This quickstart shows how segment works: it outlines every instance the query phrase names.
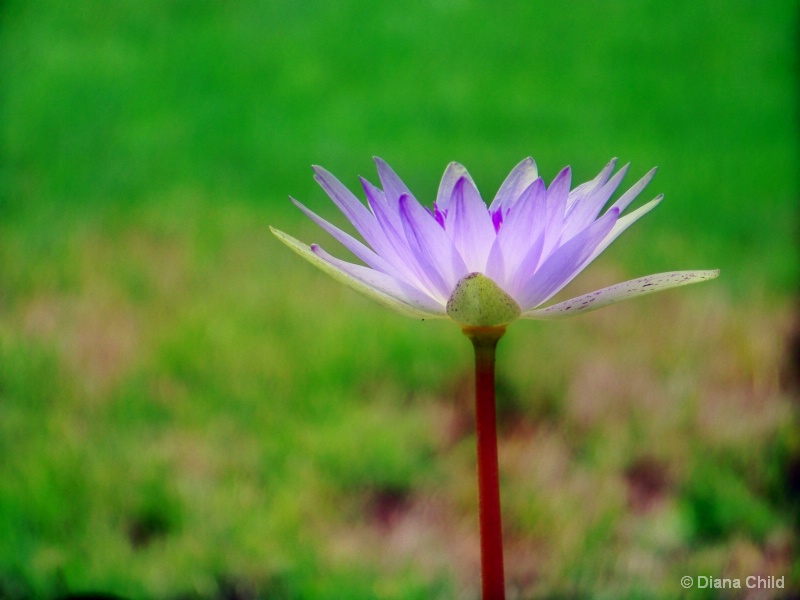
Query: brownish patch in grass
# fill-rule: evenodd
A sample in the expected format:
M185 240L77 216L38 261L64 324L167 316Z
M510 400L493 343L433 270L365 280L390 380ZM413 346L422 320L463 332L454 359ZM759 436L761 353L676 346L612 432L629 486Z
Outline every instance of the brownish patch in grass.
M84 393L93 398L102 397L123 378L135 361L140 339L140 332L135 312L123 301L99 297L93 290L80 297L61 296L39 297L32 300L21 312L22 328L30 335L57 348L70 370L76 373Z
M662 462L650 457L643 457L634 461L624 472L625 478L628 488L628 504L631 510L638 513L647 512L657 506L669 490L671 483L667 465Z

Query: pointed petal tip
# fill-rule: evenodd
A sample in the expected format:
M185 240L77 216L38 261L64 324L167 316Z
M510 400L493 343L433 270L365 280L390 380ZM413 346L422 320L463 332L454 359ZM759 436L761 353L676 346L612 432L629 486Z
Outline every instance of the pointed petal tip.
M456 161L452 161L446 166L445 172L451 172L464 173L460 177L464 177L468 176L468 171L464 165Z
M377 156L372 156L374 164L375 162L376 167L379 172L386 170L392 170L390 166L387 161Z
M314 180L321 184L323 180L333 177L331 173L322 167L318 165L312 165L312 170L314 174L313 176Z

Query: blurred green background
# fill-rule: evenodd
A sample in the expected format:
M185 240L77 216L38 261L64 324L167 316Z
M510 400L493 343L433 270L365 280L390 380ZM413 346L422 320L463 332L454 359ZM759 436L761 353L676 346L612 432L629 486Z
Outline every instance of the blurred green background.
M518 160L532 154L547 181L569 163L576 183L591 179L613 155L633 164L628 186L656 164L661 169L643 199L665 192L665 202L628 232L571 286L575 293L655 271L721 267L721 279L554 324L517 322L502 342L499 359L500 447L509 590L518 598L716 598L715 590L680 589L680 576L783 575L787 591L800 582L800 444L797 423L797 365L792 363L797 275L797 3L791 2L660 1L569 3L442 0L427 2L4 1L0 6L2 88L0 164L0 598L57 597L100 590L137 598L477 598L477 529L469 345L452 323L405 320L339 286L286 250L268 233L268 224L346 255L287 202L289 193L337 224L344 221L311 178L310 164L322 164L356 191L360 174L377 183L371 156L386 158L421 200L432 201L442 170L452 159L466 164L487 200Z

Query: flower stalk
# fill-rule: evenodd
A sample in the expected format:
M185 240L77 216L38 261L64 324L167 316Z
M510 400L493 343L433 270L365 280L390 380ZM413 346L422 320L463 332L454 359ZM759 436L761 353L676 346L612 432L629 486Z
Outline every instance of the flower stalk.
M463 332L472 342L475 354L476 427L477 431L477 464L479 491L479 515L480 525L482 600L505 600L503 551L498 462L495 392L495 360L497 343L505 332L505 326L495 327L464 327Z

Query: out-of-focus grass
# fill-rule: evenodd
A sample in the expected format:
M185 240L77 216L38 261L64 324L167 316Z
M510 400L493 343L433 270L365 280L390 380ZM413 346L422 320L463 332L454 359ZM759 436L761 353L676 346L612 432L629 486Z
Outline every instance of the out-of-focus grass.
M468 345L451 323L404 321L328 280L271 239L268 223L330 245L318 230L287 209L289 192L329 217L334 210L309 178L308 163L322 162L355 189L357 173L372 175L371 153L389 159L421 199L431 197L446 162L462 160L488 197L516 161L533 153L548 180L568 161L582 180L590 178L613 154L632 161L635 175L660 164L651 195L666 191L667 201L628 233L573 288L580 291L651 271L721 266L722 279L559 324L515 323L500 348L501 461L510 586L520 594L675 598L684 573L729 577L768 572L797 582L798 448L795 410L778 384L798 260L791 242L797 185L791 3L725 6L712 2L606 3L561 8L543 3L514 3L507 11L461 2L378 5L352 1L339 3L4 3L2 10L3 98L0 227L0 596L23 597L100 589L137 597L417 598L475 596L476 508Z

